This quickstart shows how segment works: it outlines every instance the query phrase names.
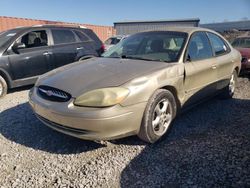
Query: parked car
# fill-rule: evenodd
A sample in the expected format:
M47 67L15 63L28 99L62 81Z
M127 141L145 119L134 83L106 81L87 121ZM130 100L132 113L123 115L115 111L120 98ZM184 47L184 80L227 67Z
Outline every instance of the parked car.
M109 50L110 48L114 46L121 41L128 37L127 35L116 35L118 36L114 36L109 38L104 42L105 48L105 50Z
M248 37L241 37L237 38L233 41L232 46L235 48L241 53L242 57L242 66L241 71L243 74L246 73L250 73L250 36Z
M98 56L104 51L104 47L102 43L92 30L78 27L56 26L45 25L43 26L23 27L9 30L1 33L0 36L0 98L4 96L7 92L8 88L12 88L32 84L34 84L39 75L43 74L53 69L76 61L87 56Z
M188 27L170 28L166 31L154 31L138 33L129 37L104 54L103 57L85 60L85 63L75 63L44 75L40 78L30 92L29 101L37 117L48 126L63 133L84 139L95 140L107 140L119 138L131 135L137 135L144 141L153 143L162 137L167 131L176 115L179 111L214 95L219 93L224 98L231 98L234 93L237 79L241 66L241 56L222 36L215 32L207 29Z

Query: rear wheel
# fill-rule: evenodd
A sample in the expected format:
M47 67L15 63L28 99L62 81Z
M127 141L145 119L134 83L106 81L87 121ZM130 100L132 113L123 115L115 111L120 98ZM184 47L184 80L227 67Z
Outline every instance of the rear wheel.
M158 89L153 95L150 99L145 110L140 130L138 134L139 137L143 140L150 143L153 143L160 139L167 131L169 128L172 121L176 114L176 108L177 108L174 96L173 95L170 91L162 89Z
M89 59L94 57L96 56L90 55L86 55L88 56L84 56L80 58L79 57L79 61L81 61Z
M8 90L7 84L5 80L1 75L0 78L0 98L2 98L7 94L7 90Z
M221 94L221 98L224 99L228 99L232 98L235 92L236 87L237 83L237 76L238 78L237 72L238 71L234 70L231 76L228 86L224 88Z

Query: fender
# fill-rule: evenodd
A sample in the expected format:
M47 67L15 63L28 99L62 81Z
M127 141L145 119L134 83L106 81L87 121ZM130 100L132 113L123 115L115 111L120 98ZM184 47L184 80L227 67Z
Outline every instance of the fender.
M13 86L13 81L8 72L5 70L1 68L0 69L0 74L5 80L8 86L8 88L12 88Z

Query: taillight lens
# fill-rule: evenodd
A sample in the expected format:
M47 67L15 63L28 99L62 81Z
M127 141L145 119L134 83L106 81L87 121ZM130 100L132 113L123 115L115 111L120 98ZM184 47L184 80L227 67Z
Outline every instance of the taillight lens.
M101 52L102 54L105 50L105 45L103 43L101 46Z

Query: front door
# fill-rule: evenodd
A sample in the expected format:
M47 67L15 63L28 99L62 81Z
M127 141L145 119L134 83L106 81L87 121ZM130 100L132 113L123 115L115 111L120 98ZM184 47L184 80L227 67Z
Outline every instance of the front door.
M14 51L10 49L9 52L9 60L11 68L13 72L14 78L14 80L24 79L26 78L35 77L44 73L48 71L52 68L50 64L51 59L50 54L51 56L51 51L49 45L48 47L48 42L47 31L45 30L36 30L34 31L28 32L18 39L15 43L22 44L23 44L23 47Z
M217 71L217 67L214 61L212 49L206 33L202 32L195 32L191 37L187 48L185 64L184 63L185 69L185 77L184 84L186 100L186 105L198 102L204 98L208 97L210 95L214 92L216 92Z

